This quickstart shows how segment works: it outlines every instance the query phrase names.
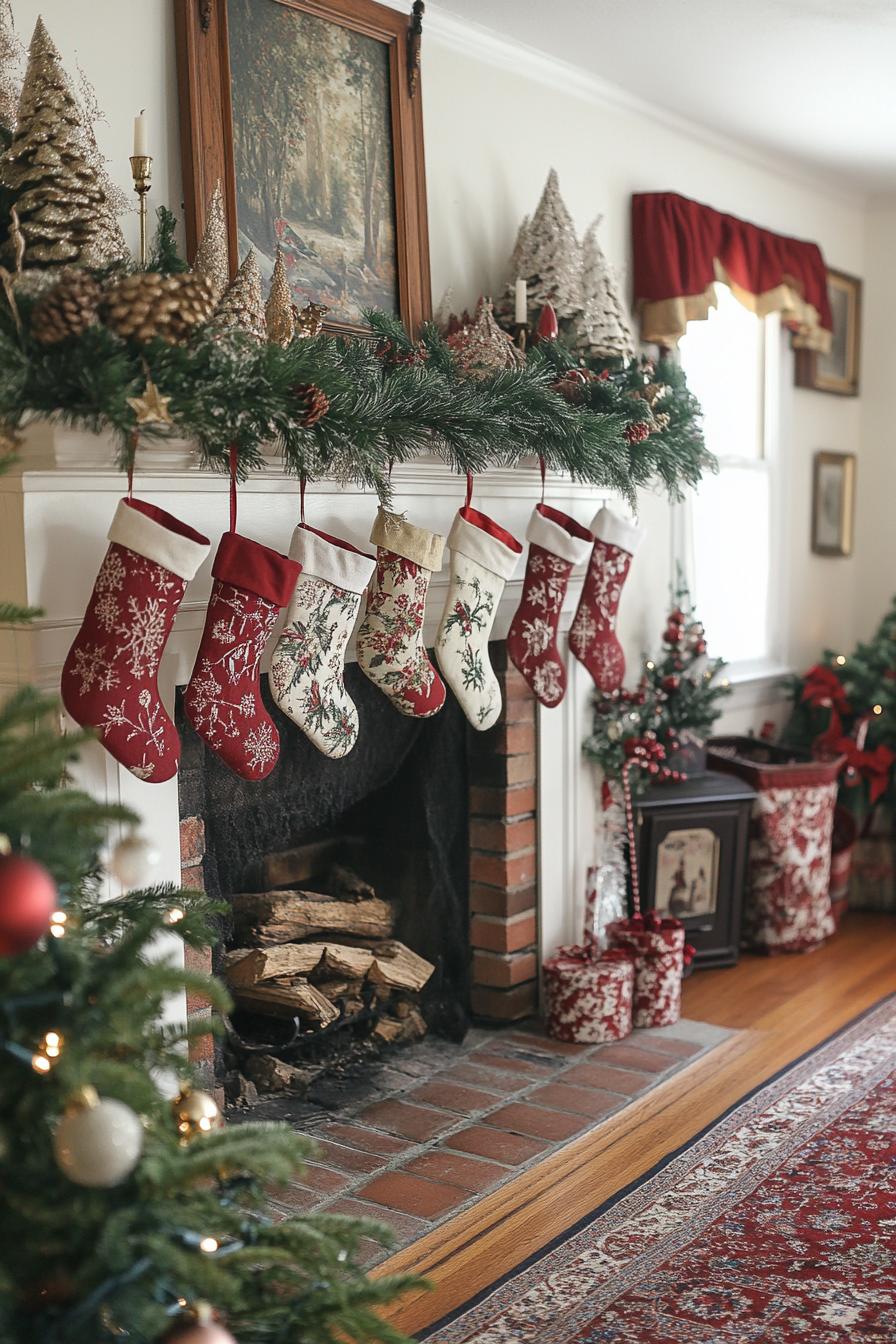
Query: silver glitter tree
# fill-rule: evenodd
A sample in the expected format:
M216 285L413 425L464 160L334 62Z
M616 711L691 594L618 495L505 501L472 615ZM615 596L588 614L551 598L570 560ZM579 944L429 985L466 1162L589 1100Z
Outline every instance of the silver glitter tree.
M551 303L561 321L574 318L582 309L581 280L581 253L572 218L560 194L558 177L555 170L551 169L535 213L530 220L524 219L519 231L511 262L506 293L510 297L517 277L527 281L527 301L530 320L535 320L543 304Z
M0 0L0 148L5 149L11 140L14 132L21 86L21 69L23 64L24 48L15 29L11 4L11 0Z
M581 287L582 310L573 323L573 346L583 353L598 357L615 358L627 361L635 356L635 343L627 311L621 296L619 279L603 253L598 240L598 228L603 216L599 216L588 228L582 243Z

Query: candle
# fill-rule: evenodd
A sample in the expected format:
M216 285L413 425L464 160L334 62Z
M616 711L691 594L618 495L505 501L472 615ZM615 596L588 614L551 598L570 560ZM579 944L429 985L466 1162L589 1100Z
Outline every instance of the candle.
M134 119L134 130L133 157L143 157L148 156L147 126L144 109Z
M525 325L527 321L527 284L525 279L518 277L515 282L515 323L518 325Z

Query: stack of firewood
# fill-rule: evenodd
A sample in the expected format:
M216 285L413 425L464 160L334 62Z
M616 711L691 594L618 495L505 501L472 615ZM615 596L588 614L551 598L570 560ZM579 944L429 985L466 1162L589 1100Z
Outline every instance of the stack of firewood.
M263 879L274 889L236 895L231 899L236 947L226 954L224 972L237 1007L265 1016L299 1018L303 1029L321 1029L360 1011L374 1000L378 1012L374 1033L383 1043L421 1037L427 1028L417 1006L419 995L436 968L393 937L396 917L391 903L378 897L371 886L345 866L327 862L327 843L266 856ZM283 889L284 881L297 885Z

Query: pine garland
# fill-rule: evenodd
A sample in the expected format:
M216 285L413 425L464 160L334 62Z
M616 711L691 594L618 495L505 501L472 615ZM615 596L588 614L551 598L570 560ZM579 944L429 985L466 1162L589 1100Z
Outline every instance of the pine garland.
M203 464L225 470L231 445L236 446L241 477L262 466L271 450L282 453L286 472L312 480L328 478L361 484L388 499L390 465L435 452L457 473L513 466L528 458L543 457L548 468L633 499L637 489L659 479L673 497L713 466L687 398L675 399L682 423L634 444L625 433L638 414L623 384L595 385L580 405L556 392L557 371L577 363L570 351L538 347L523 366L476 380L461 375L449 346L431 326L415 344L397 320L376 310L367 314L374 339L347 341L327 335L294 340L285 348L209 324L185 347L154 340L143 346L123 340L102 323L51 347L41 347L30 334L33 301L22 288L15 293L16 312L0 297L0 422L13 430L34 414L95 431L113 431L122 468L133 452L134 414L128 399L140 395L148 376L170 401L173 427L140 426L145 439L172 435L197 441ZM152 256L154 268L172 273L182 266L173 242L173 216L163 210ZM329 400L329 412L312 426L302 425L304 401L295 388L310 384L319 387ZM684 377L673 368L662 375L669 384Z

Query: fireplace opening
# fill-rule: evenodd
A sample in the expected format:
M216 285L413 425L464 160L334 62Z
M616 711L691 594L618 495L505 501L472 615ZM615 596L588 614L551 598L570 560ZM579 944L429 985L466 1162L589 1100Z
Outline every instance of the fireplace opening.
M215 1075L233 1101L252 1101L257 1091L305 1091L323 1072L344 1069L429 1033L460 1043L469 1025L470 997L468 728L452 698L432 720L401 717L353 663L346 668L346 686L358 708L362 728L355 749L341 761L325 758L273 704L263 677L261 694L282 738L280 760L267 780L249 785L231 773L189 727L179 690L175 717L183 745L178 789L182 831L202 827L202 858L184 876L227 905L211 967L229 981L236 1005L214 1059Z

